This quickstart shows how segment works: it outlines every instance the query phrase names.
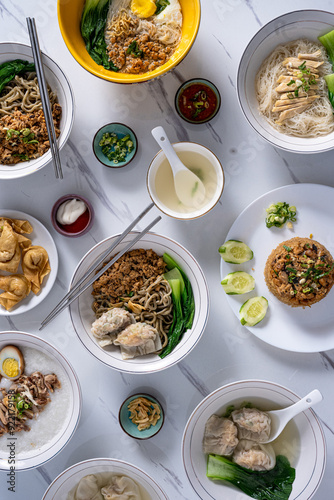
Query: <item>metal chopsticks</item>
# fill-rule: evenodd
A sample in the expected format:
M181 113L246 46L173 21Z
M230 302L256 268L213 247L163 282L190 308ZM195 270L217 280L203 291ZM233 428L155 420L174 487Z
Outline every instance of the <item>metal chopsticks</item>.
M42 58L36 29L35 18L26 18L34 60L43 109L49 140L51 152L53 160L55 174L56 178L63 179L59 150L54 125L49 96L42 62Z
M41 330L77 298L97 279L125 253L151 229L155 224L161 220L161 216L159 216L142 231L121 251L84 285L79 290L79 288L89 277L103 262L138 222L155 204L151 203L126 229L117 239L98 259L88 270L85 274L64 297L43 321L39 330Z

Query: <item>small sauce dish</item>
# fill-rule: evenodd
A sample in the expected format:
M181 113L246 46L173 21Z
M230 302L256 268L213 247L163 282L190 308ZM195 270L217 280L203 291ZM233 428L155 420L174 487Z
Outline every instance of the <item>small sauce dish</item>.
M206 123L215 117L220 108L221 100L220 94L216 86L210 81L203 79L191 79L182 84L177 91L175 98L175 108L180 117L189 123L196 124Z
M93 222L94 216L94 212L93 208L91 204L87 199L82 196L74 194L70 194L63 196L57 200L53 206L51 213L51 220L54 228L61 234L67 237L78 237L83 235L87 233L91 227ZM86 207L86 209L73 223L69 224L61 224L57 219L57 214L60 207L64 204L73 200L77 200L84 203Z
M168 161L162 150L159 151L150 164L147 175L147 186L150 197L155 204L163 213L177 219L186 220L194 219L202 216L209 212L217 203L223 191L224 185L224 173L223 168L218 158L206 147L196 143L188 142L173 143L174 149L183 164L199 177L203 183L206 191L206 197L204 201L196 207L188 207L182 204L176 194L172 170Z
M114 168L120 168L129 164L133 159L137 153L138 145L137 137L131 128L121 123L110 123L100 128L96 133L93 140L93 151L98 161L107 167Z
M161 429L163 425L164 421L164 412L162 407L158 400L154 397L150 395L141 393L139 394L135 394L127 398L122 404L119 411L119 422L122 429L127 434L131 437L139 440L143 440L148 439L152 437L158 433ZM138 398L144 398L149 401L156 405L160 411L160 417L157 421L155 425L151 425L148 429L139 430L137 425L130 419L130 412L128 408L129 404Z

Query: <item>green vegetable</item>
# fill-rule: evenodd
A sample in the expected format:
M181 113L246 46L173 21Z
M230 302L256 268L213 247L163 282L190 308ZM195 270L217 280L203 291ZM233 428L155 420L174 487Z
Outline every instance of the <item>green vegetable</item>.
M255 288L255 281L253 277L247 273L240 271L229 273L221 282L221 283L225 292L230 295L239 294L243 294L247 293L251 291Z
M195 310L195 304L191 284L188 278L182 269L174 260L171 256L164 252L163 258L169 271L164 275L166 280L169 282L172 289L173 311L173 322L170 328L168 336L168 344L159 355L162 359L171 352L179 342L184 332L192 327Z
M107 157L109 161L113 161L115 164L126 161L127 155L134 149L134 145L130 138L130 135L128 134L122 137L117 136L117 134L113 132L107 132L103 134L103 135L98 145L102 148L102 153Z
M333 108L334 108L334 74L329 74L331 75L325 75L324 78L326 82L328 90L328 97L330 101Z
M207 466L207 477L216 480L223 480L231 483L252 498L259 500L288 500L292 490L292 486L295 479L295 469L291 467L287 458L281 455L277 455L275 467L272 470L265 472L252 471L242 467L221 456L215 455L209 455Z
M291 206L285 202L280 202L270 205L266 210L268 215L266 219L266 226L269 228L273 226L278 227L282 227L287 221L296 222L296 206Z
M170 4L169 0L157 0L156 3L157 9L156 7L155 15L157 15L161 13L169 4L170 6Z
M130 54L134 56L135 57L140 57L142 58L144 54L143 50L140 49L136 40L132 41L134 42L131 42L127 50L126 51L127 54Z
M86 0L81 20L81 33L85 43L88 52L92 58L97 64L101 65L106 69L117 72L119 69L113 62L109 60L105 38L105 29L110 2L112 0Z
M247 300L241 307L239 311L240 317L240 321L242 325L250 326L254 326L264 319L267 311L268 306L268 302L266 298L262 296L258 296Z
M324 46L330 59L334 70L334 30L333 30L328 33L322 36L318 37L318 39Z
M15 394L15 398L16 406L18 413L19 417L21 417L24 411L32 408L32 404L28 402L26 402L24 398L19 394Z
M35 67L33 63L30 63L23 60L17 59L10 61L6 62L0 65L0 93L1 93L5 85L15 78L15 76L23 73L28 72L35 71Z
M251 249L244 243L238 240L228 240L219 248L219 252L222 258L226 262L236 264L240 264L248 261L253 258L253 253Z

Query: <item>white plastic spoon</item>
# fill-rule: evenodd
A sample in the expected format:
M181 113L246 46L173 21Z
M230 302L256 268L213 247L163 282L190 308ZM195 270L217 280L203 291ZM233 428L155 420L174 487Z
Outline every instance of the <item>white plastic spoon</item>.
M169 140L163 127L159 126L150 131L165 154L173 172L175 191L178 198L186 207L200 208L202 207L205 199L205 194L206 190L204 185L200 178L196 175L183 164L177 155L172 145Z
M323 397L318 389L312 391L298 402L284 409L273 411L265 412L271 416L271 432L269 438L265 443L271 442L279 436L284 429L287 424L293 417L322 401Z

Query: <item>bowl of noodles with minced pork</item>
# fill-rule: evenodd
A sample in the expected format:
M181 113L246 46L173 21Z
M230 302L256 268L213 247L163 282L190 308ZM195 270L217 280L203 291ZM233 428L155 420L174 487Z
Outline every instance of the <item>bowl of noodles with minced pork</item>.
M23 44L6 42L0 44L0 179L10 179L22 177L41 169L50 162L52 158L39 89L31 48ZM73 96L70 84L60 67L48 55L42 54L42 59L48 90L50 102L59 149L63 147L70 133L73 121Z
M79 299L70 305L70 316L77 335L89 352L106 365L123 372L134 373L152 373L170 367L184 358L197 344L206 326L209 308L209 294L206 280L199 264L187 249L168 237L153 233L148 233L95 281L93 285L80 295ZM92 248L79 263L72 277L70 288L76 283L99 258L117 239L117 235L103 240ZM110 260L118 251L122 251L137 234L132 232L121 242L106 261Z
M112 82L126 84L144 82L163 75L181 62L188 53L196 38L200 21L200 0L73 0L66 2L58 0L58 17L60 29L65 42L72 55L81 66L94 75Z
M333 73L332 65L324 46L320 42L318 38L334 29L334 14L316 10L303 10L285 14L271 21L258 31L247 46L240 61L237 78L237 87L239 102L246 119L257 132L272 145L291 152L300 153L315 153L331 150L334 146L334 110L328 96L328 91L324 76Z

